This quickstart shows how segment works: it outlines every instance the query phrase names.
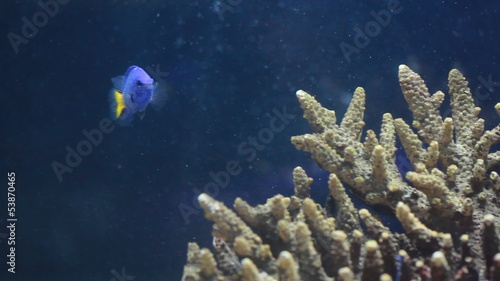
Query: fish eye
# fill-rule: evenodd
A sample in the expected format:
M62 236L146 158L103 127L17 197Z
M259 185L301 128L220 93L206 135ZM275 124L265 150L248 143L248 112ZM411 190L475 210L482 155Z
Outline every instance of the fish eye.
M142 86L144 84L139 80L135 83L139 86Z

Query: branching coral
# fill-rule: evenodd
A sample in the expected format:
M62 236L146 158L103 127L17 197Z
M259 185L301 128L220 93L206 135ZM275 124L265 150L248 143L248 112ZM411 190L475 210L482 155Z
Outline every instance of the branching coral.
M395 119L388 113L384 114L379 135L369 129L361 142L364 124L365 91L358 87L344 117L338 125L335 112L322 107L312 96L303 91L297 91L297 97L314 133L293 137L292 142L297 149L309 152L318 165L329 172L330 201L336 206L335 212L317 204L308 196L312 180L300 166L293 170L295 193L291 198L278 195L269 199L266 204L253 207L238 197L234 206L238 215L218 201L202 193L198 199L205 212L205 217L214 222L213 236L216 255L191 243L188 248L188 262L184 270L183 280L415 280L500 280L500 177L493 170L500 162L500 152L490 152L492 146L500 142L500 125L489 131L484 131L484 120L478 117L480 109L474 106L473 99L465 79L457 69L449 73L449 91L452 116L444 119L438 110L445 97L441 91L431 95L420 76L402 64L399 69L400 85L413 116L412 128L402 119ZM346 192L345 183L357 197L371 205L382 205L392 209L404 228L405 234L394 233L377 219L376 215L365 209L357 210ZM400 141L414 170L401 176L396 163L396 137ZM500 112L500 103L494 108Z

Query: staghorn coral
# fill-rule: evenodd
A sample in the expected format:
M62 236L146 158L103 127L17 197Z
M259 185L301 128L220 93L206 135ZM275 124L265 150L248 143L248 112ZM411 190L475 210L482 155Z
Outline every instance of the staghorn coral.
M293 171L295 195L288 197L277 195L267 200L266 204L252 207L239 197L233 206L238 214L204 193L197 199L204 210L206 218L214 222L213 229L215 256L206 248L201 249L194 243L189 244L183 280L392 280L500 280L500 178L493 169L500 165L500 152L490 152L492 146L500 142L500 125L488 131L484 131L484 120L478 117L480 109L475 107L466 80L458 70L452 70L449 75L449 92L453 116L443 119L438 110L445 97L441 91L430 95L423 80L406 66L399 67L400 85L414 118L411 128L403 119L395 119L388 113L384 114L379 136L372 130L368 130L362 142L365 91L358 87L344 117L338 125L335 112L324 108L311 96L303 91L298 91L297 96L314 133L293 137L292 142L297 149L309 152L318 165L330 173L329 182L330 195L325 209L308 197L312 180L300 166ZM365 209L357 210L346 192L345 183L355 195L371 205L382 205L392 209L405 230L404 234L394 233L377 219L376 215ZM401 175L396 164L396 137L400 141L414 170ZM500 103L494 107L500 115Z

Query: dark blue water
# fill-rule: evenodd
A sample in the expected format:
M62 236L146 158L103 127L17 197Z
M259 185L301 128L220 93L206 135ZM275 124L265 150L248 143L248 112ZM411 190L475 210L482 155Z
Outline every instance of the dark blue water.
M499 122L492 106L500 100L499 41L499 1L363 1L80 1L1 1L0 6L0 63L1 127L0 280L180 280L188 241L194 241L209 248L211 227L193 201L199 192L207 191L230 206L238 195L254 205L277 193L292 195L291 171L300 164L315 180L312 193L317 202L325 202L327 174L318 169L307 154L295 150L289 140L291 136L311 132L295 97L295 90L304 89L342 116L356 86L363 86L367 93L366 127L379 131L382 114L389 111L396 117L411 118L397 81L398 64L407 64L422 75L432 92L447 89L447 73L452 68L458 68L467 76L489 129ZM136 120L127 128L108 124L108 92L112 85L109 78L122 74L133 63L147 69L168 85L168 102L159 114L149 109L143 120ZM16 173L15 275L8 272L7 172ZM59 178L53 167L55 162L67 167Z

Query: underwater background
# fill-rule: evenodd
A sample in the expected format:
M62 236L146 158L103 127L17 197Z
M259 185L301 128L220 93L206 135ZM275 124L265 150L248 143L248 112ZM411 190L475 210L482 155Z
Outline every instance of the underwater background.
M312 198L323 203L327 195L327 173L319 169L306 153L297 151L290 142L290 136L311 132L294 95L301 88L314 95L325 106L343 115L356 87L365 87L367 100L366 127L378 130L383 112L409 120L410 114L397 80L398 65L406 64L421 75L433 93L438 90L447 91L447 76L450 69L457 68L465 75L488 129L499 121L492 107L500 100L500 71L498 67L500 44L500 1L258 1L236 0L197 1L103 1L44 0L40 1L1 1L0 6L0 28L3 38L0 42L1 147L0 232L0 280L181 280L188 242L194 241L205 247L211 246L211 223L205 220L195 200L199 192L207 192L230 207L237 196L252 204L262 203L275 194L293 195L292 169L300 164L313 179ZM112 77L123 74L130 65L137 65L168 85L168 100L161 111L147 110L143 120L136 119L130 126L104 125L110 118L108 98ZM7 175L15 171L16 185L15 274L8 272ZM63 166L69 169L63 173L54 168Z

